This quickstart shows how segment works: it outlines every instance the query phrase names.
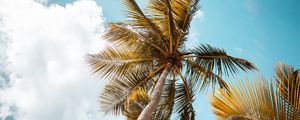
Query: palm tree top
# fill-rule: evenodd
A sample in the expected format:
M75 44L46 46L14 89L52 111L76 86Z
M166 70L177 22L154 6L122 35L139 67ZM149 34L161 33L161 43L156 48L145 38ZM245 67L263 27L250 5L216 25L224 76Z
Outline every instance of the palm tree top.
M186 49L184 45L187 40L190 24L199 7L199 0L147 0L146 8L142 10L134 0L123 0L129 20L121 22L109 24L103 38L111 43L105 50L93 55L89 55L88 61L94 72L100 77L104 79L109 79L110 81L105 87L100 100L104 111L112 111L117 114L124 110L124 103L131 93L139 87L143 87L148 91L152 91L157 80L162 73L166 68L170 68L169 73L167 75L167 81L177 81L175 86L164 89L165 93L174 94L168 96L173 98L162 99L160 102L171 99L175 106L175 111L182 115L190 116L194 116L194 110L192 104L197 90L205 90L210 84L214 87L216 86L229 89L221 75L237 74L239 70L247 71L256 69L254 65L248 61L240 58L233 57L227 54L225 50L202 44L198 45L193 49ZM164 109L170 111L172 107ZM170 92L175 89L177 91Z

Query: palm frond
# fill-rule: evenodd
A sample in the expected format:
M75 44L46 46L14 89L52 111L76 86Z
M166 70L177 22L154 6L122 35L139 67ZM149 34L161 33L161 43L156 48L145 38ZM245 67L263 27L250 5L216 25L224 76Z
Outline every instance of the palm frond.
M193 17L199 9L200 8L198 4L199 2L199 0L172 0L172 6L174 13L174 18L176 22L177 27L178 25L179 33L180 33L176 39L175 48L177 48L183 45L184 41L186 40L186 36L189 32L189 28Z
M174 45L174 48L181 46L181 45L185 39L184 37L188 34L188 29L192 20L193 17L196 13L199 8L199 0L150 0L150 1L147 5L148 10L151 16L151 17L159 27L163 33L163 34L167 39L174 40L172 43ZM171 38L168 38L170 34Z
M162 33L162 34L167 41L169 33L168 16L168 10L166 9L167 7L165 3L165 0L150 0L148 4L147 5L147 9L151 17L151 19L158 27Z
M103 36L104 36L104 40L105 39L116 44L124 44L124 43L128 46L130 46L141 43L140 41L144 41L142 35L140 35L140 33L128 25L127 25L123 23L110 23L108 26L106 31Z
M173 110L175 94L176 89L175 88L175 84L176 78L175 80L175 75L173 75L173 79L166 80L161 97L161 99L159 105L156 110L154 115L154 119L163 120L169 120L172 114Z
M144 79L148 76L147 75L140 73L139 75L129 74L131 75L126 74L126 77L122 79L116 78L110 81L104 88L104 92L100 94L101 109L107 113L111 112L118 115L119 114L124 110L124 103L126 99L130 94L136 90L134 89L139 87L135 85L139 84L143 79ZM143 85L148 85L146 84L145 84Z
M147 27L145 28L151 27L151 29L157 29L155 25L151 20L147 18L143 11L142 11L138 5L135 1L136 0L123 0L123 2L126 8L127 8L126 11L128 15L129 19L130 17L131 19L130 21L131 25L138 27Z
M220 88L224 88L229 91L229 88L225 81L220 77L222 76L217 75L210 70L203 67L197 64L190 60L186 60L186 70L185 74L186 78L190 79L191 83L192 82L194 83L192 85L196 86L197 90L201 90L200 91L207 89L210 84L212 85L213 90L215 90L215 86L218 84Z
M242 118L254 120L277 120L282 119L275 115L285 110L282 107L282 103L280 97L276 96L276 89L274 89L275 86L271 83L265 80L253 80L255 81L244 80L231 85L232 94L228 94L226 91L222 90L219 91L214 94L210 102L213 107L213 111L219 120L229 119L236 118Z
M178 27L184 32L186 33L189 27L193 17L199 9L199 4L198 6L199 0L172 0L171 3L172 9L174 14L174 18Z
M183 84L184 83L178 83L176 86L176 91L177 89L176 93L175 98L176 103L175 101L175 107L174 111L177 112L178 116L176 117L183 120L194 120L195 118L195 111L193 106L192 103L194 101L192 98L192 101L187 98L188 94L195 94L190 90L189 89L190 93L186 93L185 89L186 89Z
M123 0L125 5L127 9L128 17L132 19L128 21L131 26L134 27L143 28L143 29L148 31L149 33L150 31L160 40L165 41L163 37L162 32L156 24L144 14L144 12L140 9L138 5L135 1L136 0Z
M129 25L124 23L112 23L108 26L107 30L104 35L104 39L105 39L111 42L116 46L124 46L129 47L133 49L137 49L139 51L144 51L142 52L148 51L153 52L153 49L155 49L160 52L164 52L164 46L154 38L150 31L140 30ZM148 46L153 46L151 47L146 47Z
M124 115L126 116L128 120L136 120L146 105L149 103L150 99L148 94L147 93L148 90L145 89L141 87L138 87L130 94L125 103ZM150 119L156 120L157 119L162 120L166 120L170 119L172 112L174 103L175 93L175 81L173 80L167 80L163 89L163 93L162 94L160 103L152 117Z
M166 8L165 8L167 12L167 18L168 26L168 30L169 46L169 50L171 54L173 51L173 46L175 45L173 41L175 32L176 32L176 27L173 19L174 19L173 17L172 8L170 4L170 1L169 0L165 0Z
M300 80L298 76L299 74L297 69L296 71L293 67L286 65L281 64L275 69L277 76L275 77L276 83L266 81L265 79L259 80L258 79L252 80L247 80L236 82L233 84L231 84L231 93L228 94L226 91L221 91L217 92L212 96L211 103L213 107L213 111L217 117L217 118L221 120L230 118L231 119L245 118L253 120L296 120L300 119L299 102L299 84L298 86Z
M177 117L182 120L194 120L195 118L195 111L193 107L193 106L192 102L193 104L195 93L196 95L194 85L192 85L192 82L186 80L177 68L177 75L178 73L182 81L182 83L178 83L176 86L176 91L177 89L175 96L175 102L176 100L175 107L175 113L176 111L179 115Z
M145 88L141 87L137 87L129 96L126 101L124 105L124 114L127 118L127 120L136 120L146 105L149 103L150 99Z
M275 66L276 77L275 77L279 94L283 98L286 100L285 105L289 107L287 110L287 111L293 113L286 116L290 119L296 119L297 117L300 119L300 82L299 69L296 70L291 66L280 63L276 68ZM297 113L298 111L298 117L297 115L297 114L293 114L294 112Z
M199 4L198 6L199 0L150 0L150 1L147 5L147 9L149 12L153 21L157 22L157 24L161 26L169 24L165 24L169 22L169 16L173 16L170 18L174 20L174 22L175 26L183 32L181 33L187 32L188 29L193 16L194 16L198 9L199 9ZM170 13L172 14L167 14Z
M148 67L152 65L153 58L145 58L141 55L132 50L127 48L123 48L119 47L120 48L116 49L112 47L107 47L106 49L97 54L88 56L88 62L92 69L94 73L96 73L99 77L104 78L110 78L114 76L121 76L128 72L128 71L145 70L145 68L150 68Z
M239 69L244 70L242 71L256 70L256 67L250 62L246 60L240 58L236 58L228 55L225 51L225 50L213 47L209 45L205 45L203 44L197 47L190 52L196 56L184 56L184 58L194 58L193 62L207 69L212 71L218 75L222 76L224 72L228 77L229 73L234 74L238 73Z
M101 108L101 109L107 113L111 112L118 115L119 114L124 110L124 103L129 94L134 92L135 88L142 87L148 90L153 84L153 79L162 71L165 66L161 66L154 71L152 72L146 72L142 71L138 72L129 72L120 78L118 77L113 78L104 88L104 90L100 96Z

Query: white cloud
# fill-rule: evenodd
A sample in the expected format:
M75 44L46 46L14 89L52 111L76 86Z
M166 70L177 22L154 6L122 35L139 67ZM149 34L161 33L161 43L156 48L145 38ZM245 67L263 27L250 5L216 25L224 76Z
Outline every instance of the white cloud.
M198 19L199 19L204 16L204 12L200 10L198 10L195 15L194 17Z
M104 47L105 43L99 39L99 35L104 29L101 7L97 6L96 1L77 1L64 7L56 5L54 6L45 6L39 2L32 0L0 0L0 21L2 21L3 31L8 37L1 37L2 41L10 41L7 54L7 58L9 69L12 73L11 78L14 81L11 87L0 90L0 101L3 105L0 111L0 119L6 116L13 115L17 112L16 119L25 120L77 120L116 119L111 116L103 116L103 113L99 112L98 94L103 86L103 82L93 79L84 60L84 56L88 53L93 53ZM11 111L8 106L16 106L17 110ZM1 51L7 49L2 47Z

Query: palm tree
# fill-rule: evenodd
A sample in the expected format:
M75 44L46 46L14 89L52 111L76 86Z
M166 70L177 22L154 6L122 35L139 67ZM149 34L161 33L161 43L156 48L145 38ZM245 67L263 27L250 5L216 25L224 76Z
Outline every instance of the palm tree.
M222 88L228 88L225 82L221 77L223 75L236 74L240 69L246 71L255 69L254 65L246 60L230 56L222 49L216 48L209 45L199 45L192 49L186 49L184 44L187 39L188 31L193 17L199 8L198 4L200 0L149 0L146 6L146 9L142 11L134 0L123 0L126 7L129 19L123 22L111 23L107 26L107 31L103 37L111 43L106 49L94 55L89 55L88 62L95 73L100 77L104 79L109 79L109 81L100 97L101 106L103 110L114 113L118 115L124 111L127 98L135 91L141 87L151 94L149 102L143 109L137 119L142 120L149 119L155 110L158 108L170 113L173 111L173 106L175 106L175 111L179 114L181 118L185 118L194 119L195 114L194 109L192 104L197 90L205 90L211 83L213 87L218 86ZM166 103L166 105L162 105L159 103ZM172 85L167 85L167 83L172 83Z
M249 81L249 80L237 82L231 85L231 93L226 93L228 92L222 90L215 93L210 101L213 107L213 111L219 120L276 120L300 120L300 82L299 69L295 70L293 67L286 65L281 64L275 68L276 74L275 80L276 84L271 81L271 82L264 79L262 80L255 79L254 81Z

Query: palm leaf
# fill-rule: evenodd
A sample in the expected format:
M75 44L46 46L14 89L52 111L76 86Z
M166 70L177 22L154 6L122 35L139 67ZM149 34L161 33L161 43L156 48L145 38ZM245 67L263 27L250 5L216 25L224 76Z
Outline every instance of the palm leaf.
M276 76L275 78L280 96L282 96L285 100L285 105L289 108L285 110L292 114L287 115L288 119L295 119L298 117L300 120L300 82L299 69L296 70L291 66L280 63L277 67L275 67ZM297 113L298 111L298 115Z
M162 34L167 41L168 37L168 36L170 32L169 33L168 16L168 12L166 8L167 7L165 3L165 0L150 0L148 4L147 5L147 10L148 10L151 17L151 20L157 25L159 26L157 27L161 30Z
M189 32L189 28L193 17L199 9L200 8L198 4L199 2L199 0L174 0L172 3L172 7L174 11L175 20L177 25L180 30L178 30L180 34L178 36L176 39L175 48L181 47L186 40L186 36L187 36Z
M226 91L222 90L219 91L214 94L211 100L211 103L213 107L213 111L219 120L230 119L242 118L254 120L279 120L279 118L275 115L283 111L281 101L279 97L275 95L276 91L275 86L271 83L270 83L265 80L255 80L253 81L245 80L242 82L237 82L231 86L232 90L231 89L232 94L228 94Z
M115 78L108 83L104 88L104 92L100 95L101 109L107 113L112 112L115 114L121 114L124 109L124 103L126 99L130 94L131 93L136 90L139 86L135 86L138 85L135 83L139 83L141 84L140 86L144 85L144 87L145 87L151 83L145 84L147 83L141 83L141 81L147 77L147 75L140 73L139 75L137 74L126 74L126 77L122 79L118 78Z
M152 35L154 35L160 40L165 41L163 37L162 32L159 28L151 19L147 18L147 17L139 7L135 0L123 0L125 5L127 9L126 10L129 18L131 18L132 19L127 22L133 27L144 28L142 29L155 34Z
M127 120L136 120L146 105L149 103L150 99L147 93L147 91L146 89L141 87L137 87L129 96L126 101L124 105L125 105L124 114L127 118Z
M108 26L107 30L104 35L104 39L105 39L111 42L116 46L124 47L122 46L124 46L136 49L136 51L141 51L146 52L144 51L155 52L163 52L164 46L158 42L157 43L157 39L153 38L153 35L148 31L138 29L131 26L127 24L123 23L112 23ZM147 46L153 46L151 47L145 47ZM156 51L154 50L155 48L156 50Z
M217 75L210 70L203 67L197 64L190 60L186 60L186 71L185 76L190 79L194 86L196 86L197 90L199 90L201 91L209 87L208 86L208 85L212 85L213 90L215 90L215 86L218 84L220 88L224 88L228 90L229 90L229 88L225 81L220 77L222 76Z
M149 102L150 99L146 89L141 87L138 87L130 94L125 103L124 115L126 116L128 120L136 120L144 108ZM165 83L164 90L162 94L162 98L158 107L153 115L151 119L155 120L156 119L162 120L166 120L170 119L173 107L174 102L175 90L175 81L173 80L169 80L169 81Z
M161 96L161 100L158 107L157 108L155 112L154 117L156 119L162 120L166 120L170 119L171 116L173 111L174 102L176 88L175 87L175 82L176 80L174 74L172 80L167 80L164 86L163 91Z
M185 39L184 37L188 34L188 29L192 20L192 19L196 12L199 8L198 4L200 0L150 0L150 1L147 5L148 10L151 16L151 17L160 28L166 38L171 40L174 39L174 43L173 41L172 43L175 47L176 48L182 45L182 44ZM169 38L169 35L173 36L173 38Z
M128 25L127 25L123 23L110 23L107 28L106 32L104 34L104 39L105 39L118 45L119 44L124 44L124 43L129 46L135 45L136 44L140 45L142 40L143 41L144 41L142 35L140 35L140 33Z
M290 66L281 64L277 67L275 69L277 76L275 77L277 84L272 83L265 80L248 80L237 82L231 85L231 93L227 93L226 91L221 91L217 92L212 96L211 103L213 107L213 111L218 119L237 119L241 118L255 120L296 120L300 119L300 112L298 108L299 104L299 85L296 85L300 82L298 70L294 70L294 68Z
M107 112L105 113L112 112L115 114L120 114L124 109L124 103L129 94L135 91L136 88L141 87L147 89L148 91L153 83L153 79L162 71L165 66L161 66L161 67L152 72L136 72L128 73L121 77L116 77L111 80L104 88L104 90L100 96L101 107L103 111Z
M234 74L238 73L239 68L240 69L244 71L255 70L256 68L253 64L246 60L240 58L236 58L228 55L225 51L225 50L213 47L209 45L205 45L203 44L197 47L190 52L196 56L187 56L187 58L196 58L192 61L202 67L203 67L212 71L218 75L222 76L224 72L228 77L229 73Z
M176 86L176 90L175 101L176 101L175 106L175 111L179 114L178 117L179 119L184 120L194 120L195 118L195 111L193 107L193 103L196 89L195 90L194 86L191 81L187 81L179 71L177 67L177 75L178 73L182 81L182 83L178 83Z
M177 31L176 32L176 27L174 21L172 8L170 4L170 1L169 0L165 0L166 8L165 8L167 12L167 17L168 27L167 32L168 30L168 36L167 36L169 40L169 50L171 54L173 51L174 41L173 43L174 36Z
M172 0L171 3L172 8L174 15L175 20L177 25L182 31L186 33L190 25L190 23L193 17L196 13L198 11L199 7L198 2L199 4L199 0Z
M152 65L153 58L145 58L136 52L126 48L120 48L116 49L112 47L108 47L105 49L97 54L88 56L88 62L90 65L94 73L98 74L99 77L104 78L110 78L114 76L119 76L123 75L129 71L134 71L139 70L142 68L146 68Z

